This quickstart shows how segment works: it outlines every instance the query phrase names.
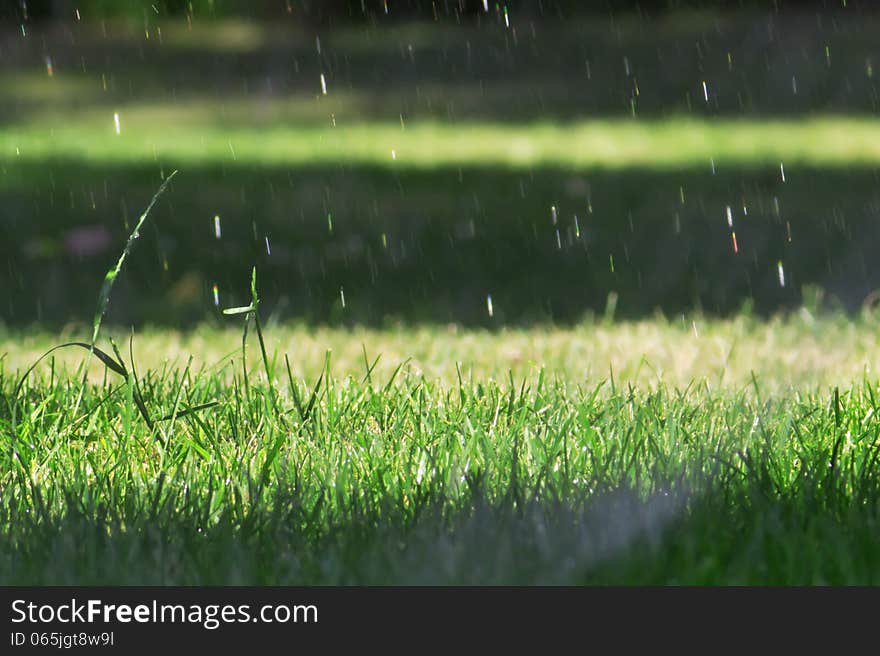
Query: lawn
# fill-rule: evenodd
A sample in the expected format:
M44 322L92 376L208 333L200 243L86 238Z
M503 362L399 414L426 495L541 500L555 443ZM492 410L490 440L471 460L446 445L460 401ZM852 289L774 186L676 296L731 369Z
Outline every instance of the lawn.
M500 28L398 26L312 34L241 22L201 26L110 23L2 36L0 125L0 582L7 584L621 584L868 584L880 581L880 548L877 288L879 130L873 116L877 95L869 52L877 25L843 20L832 29L793 22L756 58L748 46L767 31L744 17L697 18L659 25L648 40L638 23L520 26L516 36ZM134 224L160 183L179 170L138 232ZM101 284L125 247L129 251L112 289ZM100 332L92 322L98 295L110 302ZM221 310L250 303L259 294L259 309L229 316Z
M81 388L81 359L42 362L14 396L22 366L52 338L5 335L0 418L8 443L3 453L0 579L7 583L303 584L464 583L873 583L880 573L880 551L876 548L878 430L875 364L880 354L873 324L801 317L769 324L709 321L683 327L661 321L494 335L433 329L386 332L268 328L269 368L258 355L242 368L239 337L231 331L134 335L128 381L94 361L92 382ZM140 414L137 398L142 398L153 427ZM251 325L250 354L260 353Z

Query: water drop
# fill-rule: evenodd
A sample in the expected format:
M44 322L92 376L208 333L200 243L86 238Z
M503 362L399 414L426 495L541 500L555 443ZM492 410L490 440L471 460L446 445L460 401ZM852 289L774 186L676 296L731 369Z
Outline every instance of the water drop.
M215 239L221 239L221 221L219 215L215 215L214 220L214 229Z
M491 319L494 315L494 311L493 302L491 294L490 293L487 297L486 302L488 315Z
M120 117L118 112L117 112L115 113L114 114L114 119L115 131L118 136L121 132Z

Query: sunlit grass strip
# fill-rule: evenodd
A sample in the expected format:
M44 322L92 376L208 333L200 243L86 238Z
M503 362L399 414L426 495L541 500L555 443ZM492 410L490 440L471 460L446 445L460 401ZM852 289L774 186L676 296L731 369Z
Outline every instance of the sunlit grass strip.
M363 376L364 349L371 361L381 355L373 375L387 379L401 362L407 361L404 370L450 386L457 383L459 371L478 380L506 380L510 371L517 379L534 375L542 367L550 377L577 383L596 381L612 373L620 385L632 384L651 388L661 383L683 387L694 381L707 380L713 388L722 385L735 389L751 388L756 378L764 392L777 394L849 385L854 380L877 377L880 370L880 333L876 314L856 318L834 313L813 315L805 311L765 321L744 317L721 319L699 316L670 319L660 317L631 322L586 321L570 327L505 328L495 331L449 326L401 326L390 329L348 328L291 324L265 326L265 344L270 362L276 358L280 367L285 353L305 377L316 380L324 370L326 350L332 350L332 373L339 378ZM241 327L227 323L226 327L208 324L186 333L156 327L137 331L138 364L145 369L182 366L192 357L193 371L207 366L217 376L229 378L228 360L240 355ZM8 370L25 369L60 339L57 334L32 331L0 331L0 357ZM76 366L80 353L55 353L57 369ZM251 370L265 369L261 352L256 349L247 353ZM128 341L128 332L111 330L108 334L123 344ZM86 336L89 327L84 325L79 332ZM96 382L104 373L94 370Z
M524 168L544 165L579 168L601 167L612 168L636 167L723 166L802 164L830 166L880 164L880 122L865 118L822 117L805 120L695 120L679 118L664 120L594 120L562 124L522 124L413 122L405 125L378 123L341 124L335 127L310 124L257 127L210 124L177 126L172 122L151 120L149 111L137 111L130 118L121 110L121 134L116 134L112 112L100 121L93 115L64 123L11 126L0 131L0 156L3 160L68 158L93 163L136 163L158 161L179 165L223 162L264 165L358 164L405 168L424 168L469 165L480 165Z

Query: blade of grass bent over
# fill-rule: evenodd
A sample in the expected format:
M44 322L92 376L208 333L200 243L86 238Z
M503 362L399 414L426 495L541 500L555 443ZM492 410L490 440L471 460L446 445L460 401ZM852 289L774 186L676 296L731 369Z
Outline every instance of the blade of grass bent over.
M93 321L93 330L91 340L91 352L93 352L99 333L102 321L109 303L109 298L116 279L121 271L125 261L132 249L135 241L139 238L141 229L155 204L177 173L176 169L164 180L154 195L132 231L116 264L105 276L99 295L98 304ZM73 412L76 414L80 405L86 382L88 370L85 368ZM139 406L139 410L143 413L144 409ZM147 417L147 424L151 423Z

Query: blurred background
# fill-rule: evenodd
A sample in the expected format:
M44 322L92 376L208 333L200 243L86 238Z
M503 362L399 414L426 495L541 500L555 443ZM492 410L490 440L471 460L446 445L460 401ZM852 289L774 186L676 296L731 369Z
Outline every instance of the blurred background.
M871 3L831 0L825 2L490 0L322 0L121 2L60 0L1 0L0 10L0 322L13 326L90 320L104 273L114 264L139 216L165 176L180 171L143 230L110 304L110 323L186 325L218 320L220 308L247 302L251 267L257 266L265 307L273 318L336 324L447 323L488 326L575 322L591 313L628 318L695 311L722 316L738 312L775 313L803 303L806 294L851 312L876 302L880 268L873 263L880 239L880 128L876 128L880 24Z

